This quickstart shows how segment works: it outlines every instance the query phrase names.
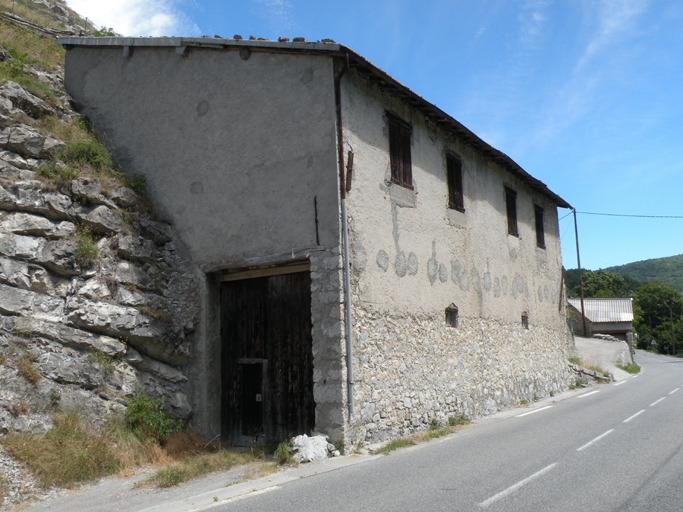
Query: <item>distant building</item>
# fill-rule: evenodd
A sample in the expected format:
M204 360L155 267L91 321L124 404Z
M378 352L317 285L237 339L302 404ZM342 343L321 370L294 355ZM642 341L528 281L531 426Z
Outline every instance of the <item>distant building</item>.
M626 339L628 333L632 333L633 329L632 323L633 319L632 298L589 298L583 300L586 320L586 335L591 336L595 334L609 334L619 338ZM580 335L583 331L583 326L581 312L581 300L577 298L568 298L569 305L568 312L571 318L575 319L574 332Z

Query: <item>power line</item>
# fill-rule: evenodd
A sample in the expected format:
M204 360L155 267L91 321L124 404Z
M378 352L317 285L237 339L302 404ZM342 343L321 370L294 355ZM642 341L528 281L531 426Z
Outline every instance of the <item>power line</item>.
M675 216L653 215L647 215L625 214L604 213L588 212L578 211L575 213L580 214L594 215L605 216L626 217L647 218L662 218L679 219L683 219L683 216Z

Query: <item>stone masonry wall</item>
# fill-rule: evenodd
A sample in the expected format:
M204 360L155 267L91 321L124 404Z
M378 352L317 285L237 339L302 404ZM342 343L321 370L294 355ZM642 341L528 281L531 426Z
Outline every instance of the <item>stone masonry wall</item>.
M311 309L314 371L313 375L314 387L314 398L316 405L316 417L315 422L316 430L323 432L335 441L343 438L346 419L345 409L346 397L345 387L346 380L344 363L343 306L341 262L339 247L311 255L311 291L313 299Z
M509 325L493 319L461 318L457 328L446 326L443 318L423 315L402 317L383 314L366 305L354 308L354 359L356 411L353 426L349 429L350 443L378 443L426 429L433 418L445 425L448 417L463 415L474 418L491 414L501 409L560 392L568 386L571 377L566 362L566 339L557 331L534 326L528 330L519 325Z

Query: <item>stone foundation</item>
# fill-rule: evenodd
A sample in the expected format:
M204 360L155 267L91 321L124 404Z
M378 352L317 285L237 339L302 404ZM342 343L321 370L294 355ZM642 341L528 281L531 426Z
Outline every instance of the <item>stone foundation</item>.
M365 443L373 444L424 430L434 418L444 425L449 416L479 417L566 389L571 378L566 359L566 336L559 330L533 326L528 330L519 325L510 325L491 319L461 318L457 328L446 326L442 317L416 316L397 317L358 307L354 310L354 359L356 412L347 433L349 444Z

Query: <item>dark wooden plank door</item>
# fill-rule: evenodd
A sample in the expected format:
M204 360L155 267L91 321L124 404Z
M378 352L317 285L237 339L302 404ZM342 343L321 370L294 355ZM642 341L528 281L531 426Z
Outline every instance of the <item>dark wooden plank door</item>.
M226 442L235 445L246 445L262 442L268 443L283 441L294 435L308 433L315 427L315 404L313 398L313 364L312 357L310 272L297 273L224 282L221 287L222 383L222 434Z

